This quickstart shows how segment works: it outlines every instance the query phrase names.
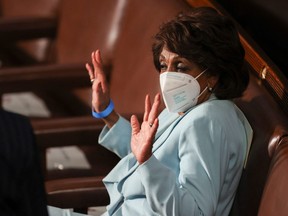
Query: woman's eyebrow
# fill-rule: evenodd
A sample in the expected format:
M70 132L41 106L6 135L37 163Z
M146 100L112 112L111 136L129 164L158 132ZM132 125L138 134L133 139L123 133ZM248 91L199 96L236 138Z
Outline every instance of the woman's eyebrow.
M186 59L178 55L174 55L176 56L173 56L172 60L173 58L173 62L174 60L178 61L182 61ZM166 60L166 57L165 56L161 54L159 57L159 60Z
M187 59L184 58L180 56L175 56L173 59L174 62L179 62L183 63L187 62Z

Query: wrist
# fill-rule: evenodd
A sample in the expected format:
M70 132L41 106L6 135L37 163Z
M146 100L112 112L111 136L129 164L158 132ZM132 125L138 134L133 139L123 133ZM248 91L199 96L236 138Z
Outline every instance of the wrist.
M101 118L101 119L105 118L111 114L114 109L114 104L112 100L110 99L109 105L106 108L106 109L100 112L93 111L95 110L92 107L92 116L96 118Z
M120 117L119 116L115 111L116 110L113 110L110 115L102 119L104 122L108 127L108 128L112 128L114 124L116 124Z

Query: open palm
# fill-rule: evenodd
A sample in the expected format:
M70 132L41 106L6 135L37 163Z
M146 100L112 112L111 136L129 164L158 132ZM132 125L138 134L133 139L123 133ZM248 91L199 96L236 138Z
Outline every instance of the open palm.
M135 115L132 115L131 120L132 133L131 142L131 148L133 153L137 160L140 164L143 163L151 157L152 153L153 142L156 132L158 128L158 119L159 109L161 101L160 98L160 94L157 94L154 99L153 105L151 106L150 96L148 95L146 96L145 101L145 110L142 124L140 125L139 121Z

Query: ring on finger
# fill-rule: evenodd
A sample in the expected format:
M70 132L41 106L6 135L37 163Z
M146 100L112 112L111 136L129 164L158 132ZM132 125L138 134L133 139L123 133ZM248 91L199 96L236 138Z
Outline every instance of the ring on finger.
M149 126L152 127L154 125L151 123L149 123Z
M89 81L92 83L92 85L95 79L94 78Z

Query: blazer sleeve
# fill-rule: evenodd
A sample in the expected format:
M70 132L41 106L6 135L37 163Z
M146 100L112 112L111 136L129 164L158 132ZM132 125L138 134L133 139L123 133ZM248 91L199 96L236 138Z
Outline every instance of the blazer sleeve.
M119 120L116 123L113 127L109 129L107 126L104 127L100 134L98 142L103 146L116 154L121 158L122 158L131 152L130 142L131 140L131 128L130 124L127 120L120 116Z

